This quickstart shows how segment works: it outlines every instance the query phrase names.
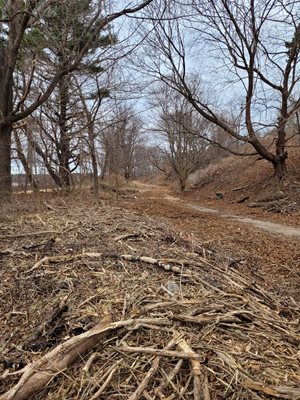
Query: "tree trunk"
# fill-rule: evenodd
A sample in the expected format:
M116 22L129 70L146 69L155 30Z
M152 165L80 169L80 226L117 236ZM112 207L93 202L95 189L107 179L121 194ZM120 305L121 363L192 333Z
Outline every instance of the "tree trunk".
M59 168L59 172L63 186L64 190L69 191L71 186L70 173L71 175L70 166L70 159L71 155L70 148L70 138L69 129L67 124L68 120L68 107L70 99L69 98L69 77L65 76L60 81L58 86L59 90L59 116L60 140L59 145L58 158L60 163Z
M283 158L279 157L271 164L273 164L275 175L279 180L282 180L287 174L286 158Z
M12 190L11 165L11 153L12 131L12 124L5 123L5 120L12 110L12 98L13 78L12 73L7 73L7 64L6 66L7 55L3 47L1 45L0 52L0 86L1 90L0 95L0 167L0 201L7 199L10 197Z
M277 138L275 144L276 148L276 152L275 161L273 164L275 170L275 174L280 180L284 178L285 177L287 173L286 160L288 156L286 149L286 119L284 119L281 123L277 131Z
M179 175L179 181L180 191L183 192L184 192L184 191L186 187L186 179L182 177Z
M98 166L96 156L95 154L92 154L92 159L93 177L93 183L94 195L97 200L99 197L99 189L98 172Z
M9 198L11 194L12 189L11 168L11 147L12 125L0 125L0 201Z
M71 173L69 169L69 163L66 158L67 157L62 157L61 161L60 159L59 173L61 180L61 181L63 184L63 189L67 192L69 192L71 188L71 182L70 175Z
M95 142L94 127L94 122L92 121L92 117L90 113L87 112L88 116L89 127L88 131L89 139L89 143L91 155L92 164L93 176L93 190L95 199L98 200L99 198L99 189L98 170L98 166L96 150Z
M26 176L25 193L27 190L27 184L28 180L31 187L34 192L38 192L39 190L37 183L34 178L31 166L26 157L22 149L22 147L20 139L17 132L15 130L14 135L18 157L21 162L25 172Z
M105 177L107 169L108 159L107 160L107 156L105 153L104 160L101 170L100 179L103 181Z
M28 139L31 145L34 150L42 159L47 170L55 183L59 188L63 188L63 183L59 174L55 171L50 162L47 155L33 138L29 132L27 132L28 136Z

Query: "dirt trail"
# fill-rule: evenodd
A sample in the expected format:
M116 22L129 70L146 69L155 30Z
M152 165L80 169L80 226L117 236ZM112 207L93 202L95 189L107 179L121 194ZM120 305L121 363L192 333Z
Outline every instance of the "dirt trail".
M184 198L177 197L167 187L143 184L136 181L136 187L139 192L125 200L123 206L136 212L153 217L162 218L177 229L180 236L189 241L192 245L214 250L225 255L234 260L243 260L239 267L251 270L259 283L265 285L268 289L273 290L284 296L291 296L295 299L300 300L300 226L291 226L275 221L271 222L249 215L230 210L227 203L224 203L224 209L202 206L200 201L190 201Z
M284 237L300 238L300 228L282 224L278 223L270 222L229 213L227 212L223 212L222 210L213 208L205 207L188 202L176 197L170 195L168 188L161 186L143 184L145 183L135 182L136 186L140 192L145 193L145 192L149 193L148 199L156 200L160 200L162 199L170 201L178 202L182 208L190 209L197 212L202 213L212 214L220 218L226 218L249 226L253 226L264 231Z

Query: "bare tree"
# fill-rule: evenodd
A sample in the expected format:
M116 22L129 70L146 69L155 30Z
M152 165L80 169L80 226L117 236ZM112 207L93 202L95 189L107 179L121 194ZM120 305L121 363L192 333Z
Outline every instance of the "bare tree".
M160 148L173 172L178 180L181 192L185 190L189 175L197 170L203 163L204 157L204 153L207 147L207 142L203 139L210 137L211 131L211 124L195 111L188 101L177 93L164 85L160 85L155 92L155 103L159 110L159 116L155 130L159 133L162 141Z
M16 148L17 157L21 163L25 173L25 187L24 189L26 193L28 186L28 182L35 193L39 190L37 182L34 176L32 162L32 153L33 149L29 140L28 139L28 135L22 135L22 131L26 131L28 126L25 125L17 129L14 129L14 141ZM26 139L26 144L23 144L21 138ZM25 153L27 149L27 154Z
M102 107L104 100L109 100L111 87L110 82L112 74L112 70L111 68L107 74L103 74L102 71L90 76L88 76L84 79L79 79L75 78L75 83L78 91L84 118L85 116L85 124L83 129L88 134L82 136L87 146L87 151L91 159L93 180L93 191L96 198L99 198L99 171L98 158L99 154L97 140L99 141L100 132L103 127L103 122L102 120L105 114L101 116ZM91 88L94 90L91 92Z
M154 74L185 98L200 115L220 128L237 141L248 144L254 149L254 153L272 163L277 177L281 180L287 173L286 160L288 155L286 145L288 138L288 122L293 119L300 106L299 85L300 22L298 1L258 0L243 1L239 0L205 0L201 2L194 0L188 3L173 2L169 17L159 21L153 21L152 32L148 37L148 47L147 51L150 55L145 66L149 72ZM227 76L231 86L231 91L235 90L237 105L232 118L226 105L226 91L223 86L219 102L214 95L212 101L210 94L216 91L216 87L212 81L206 94L194 85L189 72L191 65L189 54L203 54L202 64L210 67L206 74L211 80ZM201 75L201 56L199 68L192 68ZM264 137L266 133L274 133L269 140ZM185 13L189 18L178 18ZM238 155L242 152L232 151Z
M133 154L133 158L132 165L133 163L132 172L132 179L145 179L153 177L158 175L158 170L153 161L153 157L155 157L160 150L148 143L144 137L136 146L135 150Z
M141 121L135 114L132 108L125 106L121 106L115 111L107 125L107 126L102 132L102 139L101 139L104 152L104 172L110 174L118 174L129 180L132 176L134 165L135 153L141 143Z

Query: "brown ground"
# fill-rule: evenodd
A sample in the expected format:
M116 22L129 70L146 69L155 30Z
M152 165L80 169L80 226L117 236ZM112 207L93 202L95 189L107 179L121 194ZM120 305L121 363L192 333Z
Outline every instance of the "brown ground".
M258 272L264 279L264 284L269 287L273 287L284 295L292 295L295 299L300 300L300 238L287 236L279 234L271 234L248 224L243 224L235 220L204 212L200 212L187 208L191 204L214 207L219 210L265 221L269 221L294 227L300 227L299 213L291 215L285 215L265 213L260 209L250 209L242 205L237 205L224 201L208 199L199 201L199 194L186 194L182 196L171 192L165 186L148 186L140 183L136 185L140 192L129 198L124 204L128 209L137 210L143 214L162 218L181 232L183 236L222 252L235 259L243 259L243 268Z
M187 207L191 199L174 199L175 194L164 187L148 186L137 183L135 190L102 191L100 202L95 202L91 195L66 197L47 195L16 197L15 204L1 208L0 220L0 399L35 400L53 399L160 400L227 399L231 400L274 399L300 399L299 350L299 252L298 240L277 236L224 217L192 210ZM75 359L73 364L59 364L66 356L71 341L86 341L103 318L112 320L107 331L83 352L81 348L72 348ZM33 394L32 387L46 377L50 379ZM56 358L51 355L56 348L60 349ZM167 354L167 349L176 352Z

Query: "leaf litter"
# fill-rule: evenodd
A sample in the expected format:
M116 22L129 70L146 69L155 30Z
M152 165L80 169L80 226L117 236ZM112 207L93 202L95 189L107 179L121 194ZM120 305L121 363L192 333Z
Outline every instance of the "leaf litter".
M1 274L0 297L0 399L104 399L271 399L300 399L300 307L292 298L282 297L258 284L259 279L239 261L207 248L202 244L185 238L168 223L111 205L74 201L67 205L61 199L46 203L20 205L12 218L9 214L2 218L0 226L0 268Z

